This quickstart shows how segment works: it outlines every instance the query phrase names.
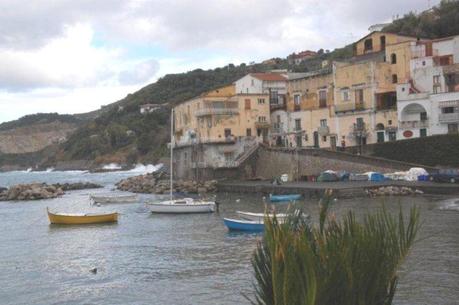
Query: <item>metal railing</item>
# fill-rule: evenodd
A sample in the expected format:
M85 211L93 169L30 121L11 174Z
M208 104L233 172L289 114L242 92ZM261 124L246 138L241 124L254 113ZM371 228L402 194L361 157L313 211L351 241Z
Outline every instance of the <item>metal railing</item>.
M342 112L356 110L356 106L354 102L344 102L335 105L335 112Z
M235 115L239 114L239 109L235 107L223 108L219 108L207 107L205 108L199 109L195 111L195 116L200 117L200 116L219 115Z
M442 113L440 114L439 115L439 122L442 123L452 123L459 122L459 113Z
M427 120L421 120L419 121L400 121L399 124L399 128L402 129L406 129L421 128L425 128L429 127L429 121Z
M322 136L325 136L329 134L330 132L329 126L322 126L318 127L318 134Z

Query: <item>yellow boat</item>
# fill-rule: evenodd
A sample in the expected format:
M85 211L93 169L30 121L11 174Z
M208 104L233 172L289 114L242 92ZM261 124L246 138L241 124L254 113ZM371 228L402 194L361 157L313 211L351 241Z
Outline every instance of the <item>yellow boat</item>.
M48 216L51 224L67 224L71 225L78 224L89 224L102 223L117 222L118 218L118 213L114 212L114 213L99 214L93 213L82 214L84 213L76 214L58 213L54 213L50 212L48 208L47 209Z

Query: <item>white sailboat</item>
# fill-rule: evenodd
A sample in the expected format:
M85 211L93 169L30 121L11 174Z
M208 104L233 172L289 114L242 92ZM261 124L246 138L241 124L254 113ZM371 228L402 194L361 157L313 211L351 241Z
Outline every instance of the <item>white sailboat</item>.
M174 136L173 132L174 126L174 111L172 108L171 115L171 132L170 155L170 199L166 201L148 203L149 208L152 213L174 213L178 214L189 213L210 213L216 211L216 203L213 201L209 201L195 200L191 198L173 199L173 158Z

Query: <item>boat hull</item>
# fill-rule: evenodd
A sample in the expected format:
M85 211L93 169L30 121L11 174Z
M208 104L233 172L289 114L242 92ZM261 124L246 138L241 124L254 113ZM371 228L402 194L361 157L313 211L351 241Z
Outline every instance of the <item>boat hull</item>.
M70 225L83 224L87 224L106 223L117 222L118 218L118 213L103 214L93 215L68 215L58 214L52 213L48 211L48 217L51 224L63 224Z
M273 202L286 202L293 201L301 199L302 195L300 194L291 194L289 195L270 195L270 201Z
M152 213L178 214L182 214L205 213L211 213L215 211L216 207L215 203L210 202L208 203L191 204L163 203L149 203L148 205Z
M133 203L138 201L138 199L136 195L126 195L124 196L92 196L89 198L95 202L93 203Z
M237 214L242 218L248 220L262 222L264 221L265 214L263 213L255 213L239 211L236 211L236 215ZM276 214L276 218L279 220L283 220L287 218L289 216L286 214ZM275 214L269 214L266 216L271 217L275 216L273 215Z
M263 232L264 230L264 224L265 223L256 221L240 220L225 218L224 219L224 223L226 226L230 231L251 232Z

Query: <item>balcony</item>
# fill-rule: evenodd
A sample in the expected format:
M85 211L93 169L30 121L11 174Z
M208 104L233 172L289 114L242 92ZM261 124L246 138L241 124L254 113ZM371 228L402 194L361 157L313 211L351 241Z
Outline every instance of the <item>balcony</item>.
M442 123L455 123L459 122L459 113L441 113L439 116L439 122Z
M255 128L265 129L270 127L270 124L267 122L262 122L259 121L255 122Z
M282 110L286 110L286 104L284 103L280 104L270 104L270 109L271 111Z
M321 136L325 136L329 134L330 132L329 126L320 126L318 129L318 134Z
M412 129L425 128L429 127L429 121L427 120L423 120L421 121L400 121L399 124L399 128L403 130L404 129Z
M356 106L355 103L351 102L343 102L345 103L336 104L335 107L335 113L340 112L352 111L356 110Z
M195 112L195 116L198 117L206 116L219 115L238 115L240 110L236 107L220 108L215 108L207 107L205 108L199 109Z
M273 123L271 127L270 133L271 132L273 134L280 134L284 132L283 126L284 127L283 123Z

